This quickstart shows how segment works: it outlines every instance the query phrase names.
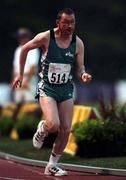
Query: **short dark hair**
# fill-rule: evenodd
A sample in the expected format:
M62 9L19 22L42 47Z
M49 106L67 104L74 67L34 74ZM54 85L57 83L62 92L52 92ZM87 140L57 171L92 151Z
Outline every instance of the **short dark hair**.
M73 11L71 8L65 8L61 10L60 10L57 15L57 19L60 20L63 13L68 14L66 15L70 15L74 14L75 15L74 9Z
M23 27L20 28L16 31L15 36L17 38L27 38L31 39L33 34L32 33L30 29Z

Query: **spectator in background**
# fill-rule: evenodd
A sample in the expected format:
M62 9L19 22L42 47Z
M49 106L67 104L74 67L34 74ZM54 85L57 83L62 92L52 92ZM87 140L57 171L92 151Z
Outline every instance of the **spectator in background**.
M40 55L39 53L39 49L34 49L29 51L27 57L27 61L24 70L24 77L21 89L15 89L14 91L13 98L14 102L18 103L24 101L33 101L36 90L37 79L38 63ZM19 45L16 49L14 53L13 66L13 72L12 79L14 79L19 72L19 61L21 49L22 46L30 40L31 40L32 36L32 32L29 29L25 28L19 28L15 34L15 36L19 44Z

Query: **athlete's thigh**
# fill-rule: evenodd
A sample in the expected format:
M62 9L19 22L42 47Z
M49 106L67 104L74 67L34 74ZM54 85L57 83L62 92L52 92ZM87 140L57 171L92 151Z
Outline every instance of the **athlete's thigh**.
M67 100L66 100L58 104L59 113L59 117L61 126L65 127L69 129L71 126L72 119L73 113L73 99L72 98Z
M59 117L58 112L57 103L52 97L46 96L41 97L40 95L39 100L42 111L44 115L44 117L47 122L47 123L51 123L53 122L59 124Z

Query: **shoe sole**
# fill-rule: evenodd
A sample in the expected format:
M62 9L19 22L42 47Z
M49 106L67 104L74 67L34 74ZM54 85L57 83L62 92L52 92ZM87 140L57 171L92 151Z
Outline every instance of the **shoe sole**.
M44 173L44 175L49 176L67 176L68 174L67 173L65 174L60 175L60 174L47 173Z

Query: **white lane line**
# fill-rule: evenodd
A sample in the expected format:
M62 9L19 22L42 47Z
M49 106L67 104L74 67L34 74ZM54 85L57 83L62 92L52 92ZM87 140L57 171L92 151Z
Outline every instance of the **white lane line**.
M4 177L0 177L0 179L5 180L27 180L25 179L20 179L14 178Z

